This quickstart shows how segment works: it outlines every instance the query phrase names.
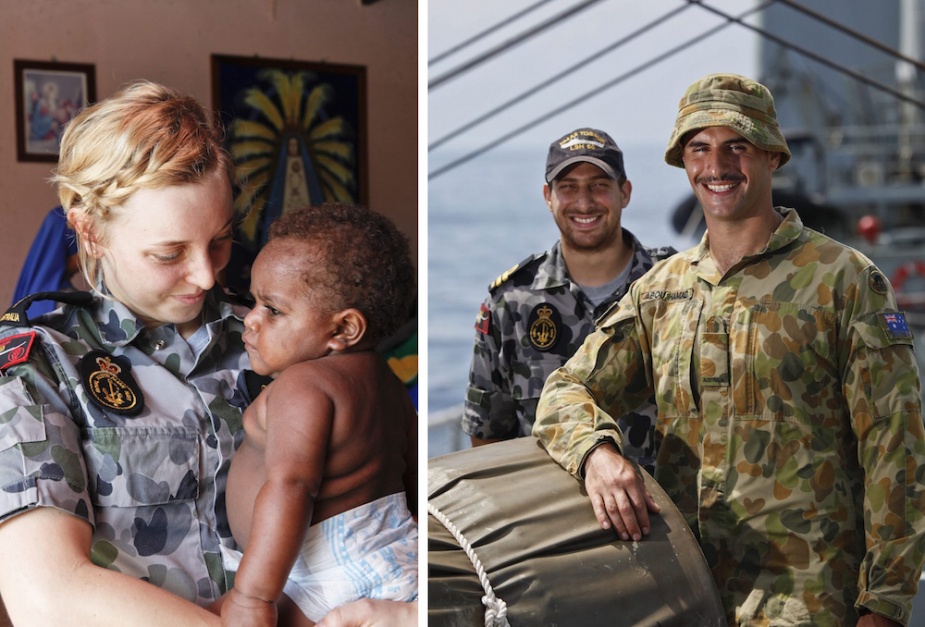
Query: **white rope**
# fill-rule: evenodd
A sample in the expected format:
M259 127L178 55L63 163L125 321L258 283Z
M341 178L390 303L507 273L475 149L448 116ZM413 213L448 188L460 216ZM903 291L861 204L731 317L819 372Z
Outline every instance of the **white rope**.
M477 575L485 593L481 600L486 607L485 616L485 627L510 627L507 617L507 604L495 595L481 562L471 545L458 529L436 506L429 502L427 511L446 527L454 537L469 558L475 568Z

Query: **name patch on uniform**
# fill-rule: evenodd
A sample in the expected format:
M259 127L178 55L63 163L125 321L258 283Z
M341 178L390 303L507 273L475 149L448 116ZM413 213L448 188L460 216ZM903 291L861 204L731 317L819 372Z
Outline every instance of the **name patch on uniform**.
M25 362L28 358L36 333L34 330L29 332L15 335L0 340L0 371L14 365Z
M128 416L137 416L145 406L143 394L131 374L131 366L127 359L107 354L99 350L95 350L82 357L78 364L78 369L87 392L92 402L105 410Z
M912 339L912 333L910 329L903 313L895 312L883 313L878 314L878 318L883 329L889 338L894 339Z
M486 335L490 333L491 319L490 309L482 302L475 325L475 329L481 334Z
M532 346L541 351L548 351L554 346L558 338L561 325L561 317L557 310L546 303L543 303L534 307L528 319L529 339Z
M651 291L643 293L640 299L641 303L657 300L661 300L669 302L683 300L690 300L693 295L693 289L687 289L685 290L675 290L677 291L659 290Z

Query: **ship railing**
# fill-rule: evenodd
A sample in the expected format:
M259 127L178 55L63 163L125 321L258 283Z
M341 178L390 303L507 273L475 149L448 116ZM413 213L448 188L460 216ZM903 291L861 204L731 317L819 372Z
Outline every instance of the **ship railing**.
M464 449L470 447L470 441L468 435L462 431L461 422L464 411L464 404L460 403L457 405L440 409L428 413L428 458Z

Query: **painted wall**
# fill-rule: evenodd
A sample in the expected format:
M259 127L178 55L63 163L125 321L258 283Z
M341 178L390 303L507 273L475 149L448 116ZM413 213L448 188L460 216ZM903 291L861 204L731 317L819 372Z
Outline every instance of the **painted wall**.
M0 0L0 268L0 312L11 299L21 264L45 213L58 202L55 190L48 182L54 163L17 162L13 73L13 59L95 64L98 100L111 94L127 81L143 78L161 82L191 94L212 107L210 54L225 54L366 66L370 207L391 217L410 238L413 255L417 255L418 169L417 0L381 0L366 6L355 0Z

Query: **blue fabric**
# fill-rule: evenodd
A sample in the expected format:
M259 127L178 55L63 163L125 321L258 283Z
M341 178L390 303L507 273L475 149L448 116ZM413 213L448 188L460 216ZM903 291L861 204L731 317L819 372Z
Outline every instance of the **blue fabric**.
M59 206L48 212L30 248L22 269L14 292L13 303L17 302L24 297L37 292L72 289L66 271L68 257L77 253L77 244L73 233L69 230L63 209ZM26 313L31 317L53 310L57 305L54 301L46 300L32 303Z

